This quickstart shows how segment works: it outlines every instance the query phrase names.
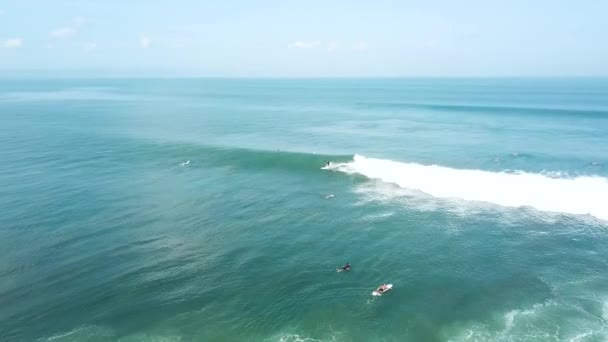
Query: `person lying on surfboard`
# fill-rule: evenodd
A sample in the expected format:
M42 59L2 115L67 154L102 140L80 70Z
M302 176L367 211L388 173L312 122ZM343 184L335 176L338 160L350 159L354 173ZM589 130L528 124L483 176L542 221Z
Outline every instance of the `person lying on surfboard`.
M349 271L351 266L349 265L351 264L347 263L345 265L341 267L341 270L344 271Z
M387 284L384 284L380 286L376 289L377 292L381 294L381 293L385 292L388 288Z

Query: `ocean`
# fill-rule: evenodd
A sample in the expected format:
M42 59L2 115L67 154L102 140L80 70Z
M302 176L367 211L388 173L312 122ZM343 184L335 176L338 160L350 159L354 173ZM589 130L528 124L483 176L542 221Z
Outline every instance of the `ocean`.
M0 341L285 341L603 341L608 340L608 79L109 79L0 80ZM383 283L393 284L393 290L377 298L370 293ZM335 270L348 261L353 267L348 273Z

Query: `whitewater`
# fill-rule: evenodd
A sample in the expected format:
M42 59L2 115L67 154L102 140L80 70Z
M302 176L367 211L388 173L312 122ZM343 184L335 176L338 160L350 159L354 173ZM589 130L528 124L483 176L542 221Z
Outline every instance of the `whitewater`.
M438 198L451 198L469 201L486 202L509 207L531 207L542 211L581 215L591 215L597 218L608 221L608 178L597 176L582 176L571 178L554 178L542 174L519 171L515 172L494 172L479 170L456 169L437 165L426 165L365 157L356 154L351 162L334 164L327 168L350 174L359 174L371 179L377 179L388 183L392 183L404 188L417 190Z

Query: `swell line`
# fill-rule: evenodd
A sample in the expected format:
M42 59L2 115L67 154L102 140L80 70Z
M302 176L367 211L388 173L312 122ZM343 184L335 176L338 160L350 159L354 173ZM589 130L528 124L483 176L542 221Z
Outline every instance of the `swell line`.
M392 108L400 108L419 109L446 112L463 112L507 114L526 114L549 115L572 115L588 117L593 117L608 116L608 109L561 108L529 107L497 106L483 106L455 104L436 104L414 103L386 102L362 102L357 105L368 108L381 108L385 107Z

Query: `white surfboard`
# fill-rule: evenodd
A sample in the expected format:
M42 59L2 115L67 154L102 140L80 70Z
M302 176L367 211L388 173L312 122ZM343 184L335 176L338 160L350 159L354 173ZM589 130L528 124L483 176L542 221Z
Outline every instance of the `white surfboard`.
M373 296L380 296L385 293L391 290L393 286L392 284L387 284L387 288L384 292L380 293L374 290L372 293Z

